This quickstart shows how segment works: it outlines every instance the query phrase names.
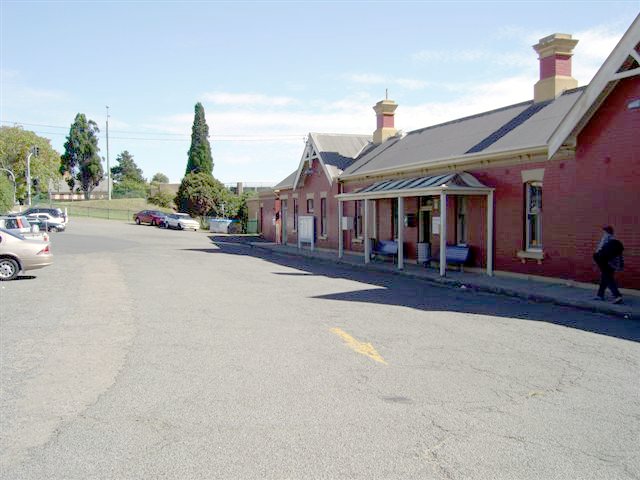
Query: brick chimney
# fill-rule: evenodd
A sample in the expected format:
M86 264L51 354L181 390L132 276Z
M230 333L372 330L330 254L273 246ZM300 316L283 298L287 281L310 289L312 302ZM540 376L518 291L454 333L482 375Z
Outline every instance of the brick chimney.
M577 88L578 84L577 80L572 77L571 68L571 58L573 54L573 50L579 40L572 39L572 35L556 33L540 39L539 43L533 46L539 56L540 70L540 80L534 85L534 102L536 103L554 99L567 89Z
M379 101L373 108L376 114L377 122L377 128L373 134L373 143L377 145L382 143L392 136L396 135L397 131L394 126L394 113L398 105L392 100L384 99L386 100Z

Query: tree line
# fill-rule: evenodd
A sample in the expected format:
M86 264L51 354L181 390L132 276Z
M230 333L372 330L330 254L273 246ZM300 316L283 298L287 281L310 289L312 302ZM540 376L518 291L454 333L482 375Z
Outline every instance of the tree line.
M34 193L46 193L65 181L72 192L83 193L87 200L96 187L107 180L99 153L98 140L99 129L96 122L87 118L83 113L78 113L70 127L62 156L51 147L50 140L20 127L0 127L0 211L6 211L12 208L15 186L15 198L22 202L27 196L27 188L31 188ZM194 118L185 174L175 196L160 185L169 182L168 177L158 171L149 182L127 149L116 156L116 165L111 169L112 189L112 198L145 198L151 203L196 216L220 216L239 217L245 226L247 218L246 204L247 194L238 197L225 188L223 184L213 176L214 164L209 141L209 129L202 104L198 102L195 106ZM31 158L31 171L32 185L26 185L26 157L33 146L38 146L39 155Z

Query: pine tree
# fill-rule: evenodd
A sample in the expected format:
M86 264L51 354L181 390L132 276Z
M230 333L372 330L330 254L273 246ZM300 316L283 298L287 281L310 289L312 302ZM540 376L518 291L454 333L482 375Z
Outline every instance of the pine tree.
M191 146L188 153L188 162L185 175L192 173L204 173L212 175L213 163L210 144L208 139L209 131L205 118L205 113L202 105L199 101L195 106L195 112L193 125L192 129Z
M103 169L99 155L97 134L99 130L95 122L87 119L85 115L78 113L75 118L74 122L71 126L67 140L64 145L65 151L61 158L60 173L67 176L67 182L73 191L77 182L88 200L91 193L104 177Z

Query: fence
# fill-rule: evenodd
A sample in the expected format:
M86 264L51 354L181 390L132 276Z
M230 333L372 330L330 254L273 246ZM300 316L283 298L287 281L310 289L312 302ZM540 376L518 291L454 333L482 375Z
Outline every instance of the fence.
M49 202L45 203L43 202L32 205L35 207L45 207L49 208L54 207L67 211L69 217L86 217L126 221L133 221L133 215L140 210L113 209L83 206L77 203L64 202L64 203ZM22 210L26 209L27 207L23 205Z

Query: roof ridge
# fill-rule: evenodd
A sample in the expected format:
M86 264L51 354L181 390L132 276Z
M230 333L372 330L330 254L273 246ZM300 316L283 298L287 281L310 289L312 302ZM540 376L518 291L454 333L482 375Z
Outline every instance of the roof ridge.
M372 137L372 135L370 134L355 134L335 133L314 132L309 132L310 135L324 135L339 136L343 136Z
M416 133L420 133L427 130L444 126L457 123L492 114L510 109L521 106L530 105L534 103L532 99L528 101L526 101L491 110L468 116L459 118L445 122L414 130L407 133L409 135Z

